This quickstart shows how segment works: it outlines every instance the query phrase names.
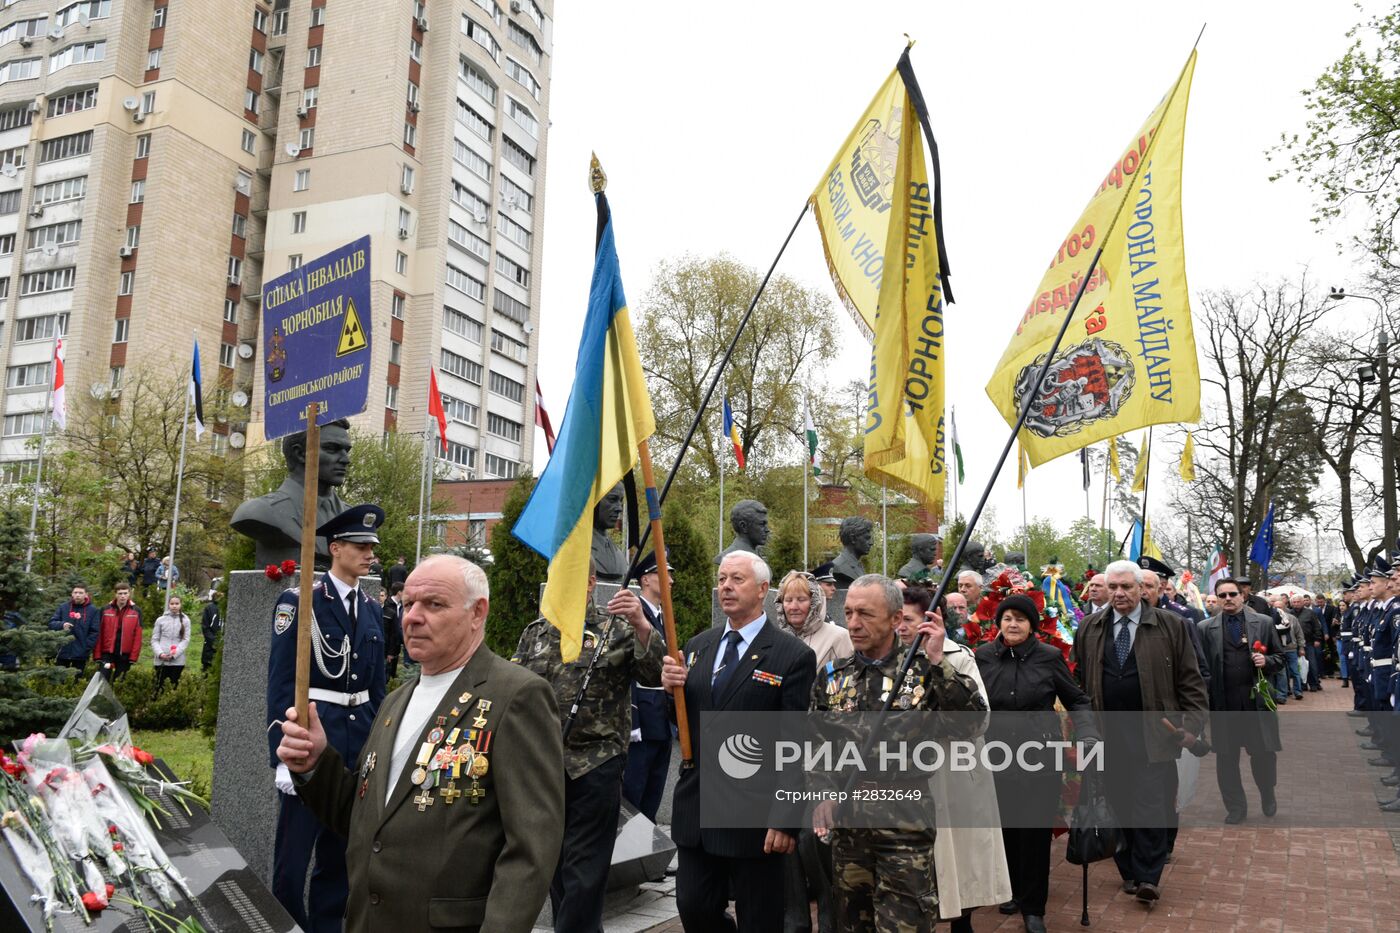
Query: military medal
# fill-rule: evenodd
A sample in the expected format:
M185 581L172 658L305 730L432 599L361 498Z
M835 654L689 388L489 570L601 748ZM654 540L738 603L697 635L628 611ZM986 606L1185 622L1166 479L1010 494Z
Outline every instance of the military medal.
M489 762L486 755L477 753L474 757L471 767L471 775L475 778L479 778L485 776L489 769Z
M463 795L463 792L457 789L455 780L449 782L448 786L440 791L440 795L444 800L446 805L451 806L455 801L455 799Z
M451 746L455 746L461 730L458 728L454 728L447 738L447 745Z
M435 749L435 743L425 742L420 745L419 752L415 759L415 764L421 767L424 767L429 764Z
M366 758L361 771L361 785L359 789L358 795L362 800L367 792L370 775L374 769L377 761L377 753L371 751Z
M436 745L442 741L445 734L443 728L447 717L439 716L434 727L428 734L428 742Z
M417 766L411 775L411 782L415 785L422 785L426 779L427 775L426 769L421 766Z
M464 692L458 697L458 703L465 704L469 703L472 698L472 694L468 692Z

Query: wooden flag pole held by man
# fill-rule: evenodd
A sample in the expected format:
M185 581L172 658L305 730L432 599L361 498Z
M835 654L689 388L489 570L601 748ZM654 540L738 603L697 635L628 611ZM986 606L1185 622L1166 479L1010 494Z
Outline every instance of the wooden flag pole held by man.
M316 524L320 442L318 421L319 405L313 400L306 408L306 433L303 498L302 532L300 546L300 566L295 687L295 700L298 722L309 722L308 703L311 655L312 627L314 623L313 592L316 546Z
M664 628L668 653L680 665L683 661L674 619L669 564L664 538L661 507L653 470L648 441L643 440L639 446L639 455L656 558ZM682 767L692 767L692 754L684 687L671 690L673 699L682 759ZM629 579L635 568L635 562L628 574Z

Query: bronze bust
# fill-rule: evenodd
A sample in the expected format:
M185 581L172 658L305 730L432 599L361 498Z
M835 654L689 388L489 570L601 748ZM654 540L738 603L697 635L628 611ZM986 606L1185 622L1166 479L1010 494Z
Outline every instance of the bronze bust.
M745 551L760 555L760 549L769 538L768 513L766 506L756 500L746 499L736 503L731 510L731 524L735 532L735 536L731 543L714 558L714 564L719 565L726 554L735 551Z
M593 513L593 528L591 552L597 581L605 583L620 583L630 566L625 552L607 533L618 526L624 507L624 487L619 483L597 503Z
M833 560L832 572L836 579L838 588L845 589L856 579L866 573L862 558L872 549L874 536L873 523L868 519L858 516L853 516L842 520L839 535L844 550Z

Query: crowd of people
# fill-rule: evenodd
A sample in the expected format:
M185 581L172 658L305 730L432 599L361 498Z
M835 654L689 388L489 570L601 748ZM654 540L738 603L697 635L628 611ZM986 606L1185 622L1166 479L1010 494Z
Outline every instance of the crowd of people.
M799 820L776 816L766 828L733 824L701 805L701 786L715 758L700 749L703 723L717 712L821 712L832 717L886 709L984 713L982 740L1061 736L1067 716L1079 742L1113 749L1115 779L1105 786L1125 842L1113 857L1126 895L1148 906L1164 896L1162 877L1176 841L1179 760L1212 753L1227 824L1249 819L1238 759L1246 751L1265 818L1276 814L1277 704L1317 690L1334 665L1356 693L1377 751L1398 765L1391 785L1400 785L1400 727L1381 713L1381 674L1395 660L1397 614L1375 611L1392 584L1388 566L1349 586L1341 609L1323 598L1270 603L1237 578L1221 576L1207 595L1176 584L1174 570L1159 560L1117 561L1074 582L1048 566L1038 581L1016 563L960 569L939 603L933 600L942 569L915 581L864 573L839 590L830 566L787 572L777 584L765 560L745 549L721 554L714 589L724 619L673 652L666 643L661 574L654 556L639 566L638 586L589 603L577 660L564 661L560 632L543 618L525 629L511 659L498 658L482 641L491 598L484 573L463 558L436 555L403 574L382 607L357 589L372 563L381 511L361 505L317 529L330 543L332 566L317 588L310 722L299 723L291 702L296 598L289 590L274 611L268 706L270 760L284 797L276 847L275 892L305 929L453 927L528 931L548 899L557 931L599 931L621 801L655 820L665 792L674 734L683 729L691 751L674 786L669 830L678 850L675 902L686 930L931 930L940 919L965 932L979 907L1021 916L1027 931L1045 930L1054 819L1064 813L1065 772L1051 768L918 778L934 795L991 802L984 824L858 826L841 803L822 801ZM392 664L390 625L419 675L386 696Z

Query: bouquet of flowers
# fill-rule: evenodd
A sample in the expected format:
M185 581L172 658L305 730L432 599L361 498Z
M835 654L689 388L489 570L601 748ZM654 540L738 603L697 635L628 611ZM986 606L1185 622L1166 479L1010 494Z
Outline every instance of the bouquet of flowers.
M131 744L126 716L101 674L95 676L78 707L57 738L35 733L17 744L13 758L0 751L0 832L35 891L31 899L40 906L49 929L57 913L77 914L87 922L116 901L136 909L152 929L175 933L195 933L203 929L196 919L172 917L177 892L192 898L187 882L167 857L155 834L166 799L189 811L189 804L208 805L181 782L170 781L152 768L153 756Z
M1254 685L1251 689L1251 696L1257 700L1262 698L1268 710L1276 712L1277 708L1273 695L1273 690L1262 668L1256 668L1256 680ZM1267 648L1261 641L1257 640L1252 645L1253 652L1261 654L1267 654Z

